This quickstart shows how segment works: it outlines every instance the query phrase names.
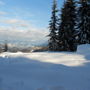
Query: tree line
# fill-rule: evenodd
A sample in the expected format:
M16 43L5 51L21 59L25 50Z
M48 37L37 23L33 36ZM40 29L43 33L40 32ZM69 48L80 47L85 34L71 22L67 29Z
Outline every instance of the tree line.
M55 0L53 0L52 10L52 14L51 19L49 23L49 30L50 32L48 36L49 36L49 41L48 39L49 43L48 46L50 51L75 51L77 50L77 46L81 44L90 44L90 0L77 0L79 1L73 0L65 0L62 8L60 9L62 10L58 10L57 5L57 1Z

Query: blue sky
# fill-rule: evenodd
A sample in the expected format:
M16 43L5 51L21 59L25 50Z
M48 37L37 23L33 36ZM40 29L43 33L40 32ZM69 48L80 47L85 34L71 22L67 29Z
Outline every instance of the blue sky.
M44 28L48 26L48 22L50 18L51 10L52 0L2 0L4 1L0 1L5 5L1 6L0 7L0 11L8 12L7 13L8 15L7 16L8 18L13 17L11 18L15 17L13 18L19 17L17 18L28 20L32 22L32 25L33 23L36 27L40 27L40 28L44 27ZM59 0L61 1L58 0L59 3L58 4L59 8L62 4L62 1L64 0Z
M45 30L46 33L48 25L50 19L51 13L52 1L54 0L0 0L0 27L1 33L4 32L3 33L0 37L0 38L4 38L4 33L5 30L9 30L11 32L13 29L13 32L19 31L20 30L25 31L25 30L30 32L30 29L33 33L33 30L37 32L38 31L39 33L42 29L42 34ZM59 9L62 5L63 0L58 0L58 7ZM8 37L10 38L11 35L7 34L7 38ZM4 31L2 31L3 29Z

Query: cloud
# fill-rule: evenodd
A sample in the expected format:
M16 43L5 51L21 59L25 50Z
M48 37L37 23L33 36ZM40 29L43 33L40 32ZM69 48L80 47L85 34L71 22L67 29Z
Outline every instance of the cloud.
M12 27L13 25L14 29L16 27L22 28L26 28L31 27L30 23L31 24L29 21L20 19L12 18L8 19L4 19L0 20L0 23L8 25Z
M22 44L20 43L24 42L22 43L25 44L29 45L27 44L32 45L39 45L44 43L47 42L48 38L46 36L48 35L48 31L43 29L32 28L32 26L30 29L30 27L26 30L19 30L18 28L10 27L0 27L0 41L4 41L3 42L6 40L11 43L17 44L16 43Z
M1 11L0 12L0 16L8 15L7 14L7 12Z
M13 24L24 23L25 21L24 20L14 19L5 19L7 20L2 20L3 23L9 24Z

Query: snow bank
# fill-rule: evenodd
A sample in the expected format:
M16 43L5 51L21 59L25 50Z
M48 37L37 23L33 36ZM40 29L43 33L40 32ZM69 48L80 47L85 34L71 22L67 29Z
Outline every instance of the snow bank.
M86 54L90 52L90 44L82 44L84 45L79 45L77 51L78 53L82 53Z
M55 52L55 53L50 52L32 53L20 53L22 52L15 53L11 53L9 52L0 54L0 90L90 90L90 45L82 45L78 47L78 51L76 53L66 52Z

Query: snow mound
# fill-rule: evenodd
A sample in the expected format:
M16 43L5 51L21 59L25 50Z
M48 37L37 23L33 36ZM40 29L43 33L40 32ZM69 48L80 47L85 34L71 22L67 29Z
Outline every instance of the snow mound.
M23 55L25 53L19 52L15 53L7 52L3 52L5 53L1 53L0 56L1 57L5 58L6 57L14 57L17 56L15 57Z
M79 45L77 49L78 54L79 53L83 53L86 54L90 52L90 44L82 44L84 45Z

